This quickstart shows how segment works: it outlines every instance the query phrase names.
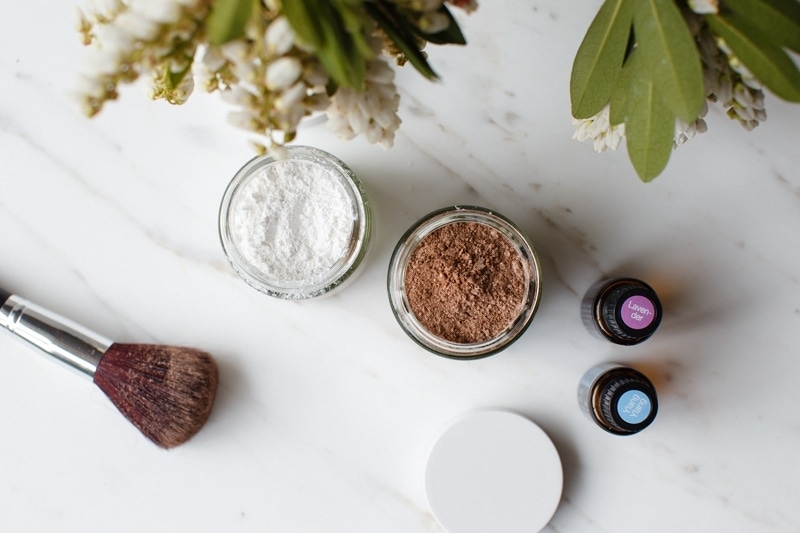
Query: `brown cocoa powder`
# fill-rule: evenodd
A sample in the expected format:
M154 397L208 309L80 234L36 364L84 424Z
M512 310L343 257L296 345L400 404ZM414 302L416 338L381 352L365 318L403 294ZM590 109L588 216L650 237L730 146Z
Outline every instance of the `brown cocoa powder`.
M465 344L479 343L494 338L510 326L519 313L525 296L526 270L519 254L509 239L494 228L477 222L455 222L437 229L422 239L411 254L405 272L405 289L411 311L423 327L433 334L448 341Z

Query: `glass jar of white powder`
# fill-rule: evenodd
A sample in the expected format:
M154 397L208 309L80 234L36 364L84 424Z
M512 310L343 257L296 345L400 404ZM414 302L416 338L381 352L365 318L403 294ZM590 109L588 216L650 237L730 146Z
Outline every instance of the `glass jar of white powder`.
M282 299L308 299L328 294L352 279L368 250L372 229L372 217L370 204L360 181L344 163L327 152L308 146L287 146L287 157L278 159L271 156L256 157L237 172L224 193L219 215L219 227L222 246L232 267L245 282L263 293Z

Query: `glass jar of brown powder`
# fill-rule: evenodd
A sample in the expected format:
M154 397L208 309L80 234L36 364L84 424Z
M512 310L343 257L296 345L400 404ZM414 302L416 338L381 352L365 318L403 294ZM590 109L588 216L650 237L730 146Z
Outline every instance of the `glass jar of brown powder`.
M540 265L531 242L516 225L503 216L481 207L457 206L434 211L413 225L398 242L390 262L388 276L388 295L393 312L402 329L419 345L439 355L460 359L472 359L494 354L509 346L525 331L536 312L540 298Z

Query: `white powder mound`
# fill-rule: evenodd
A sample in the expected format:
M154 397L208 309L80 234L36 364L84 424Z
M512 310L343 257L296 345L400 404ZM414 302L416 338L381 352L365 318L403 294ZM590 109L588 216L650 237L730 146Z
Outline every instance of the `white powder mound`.
M233 207L231 232L234 243L246 260L271 280L294 283L319 281L348 250L356 216L348 193L334 171L314 162L290 160L279 160L262 170L243 186Z

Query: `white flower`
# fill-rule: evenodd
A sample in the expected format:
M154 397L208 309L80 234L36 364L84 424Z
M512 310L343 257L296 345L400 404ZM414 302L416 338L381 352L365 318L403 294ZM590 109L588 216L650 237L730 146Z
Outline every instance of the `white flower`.
M383 59L375 59L368 63L363 91L357 91L348 87L340 87L330 99L330 105L327 111L329 117L328 126L339 138L347 140L361 134L371 143L377 143L386 148L392 147L395 133L401 122L397 112L399 105L399 97L393 82L394 72Z
M683 144L688 140L692 138L697 134L707 132L707 125L704 119L708 109L707 104L704 102L703 106L699 115L695 121L688 123L676 117L675 126L675 131L673 141L673 149Z
M159 24L167 24L178 21L182 14L182 10L183 6L179 3L173 0L148 0L133 3L132 9L148 19Z
M287 88L296 82L299 78L303 70L301 61L295 57L285 56L274 61L268 65L265 78L266 87L271 90L282 90Z
M280 16L273 20L269 25L265 33L265 43L269 54L276 56L280 56L285 54L294 46L295 40L295 34L285 16Z
M136 46L134 37L123 28L115 25L109 25L98 28L98 46L92 49L93 53L89 60L93 65L96 70L104 74L114 74L127 57L133 52Z
M593 117L586 119L573 119L573 125L578 126L572 138L579 141L590 140L596 152L601 153L608 148L615 150L618 148L625 134L624 122L618 125L611 125L609 120L610 110L610 106L606 105L600 112Z
M208 0L157 0L139 1L108 0L95 3L80 15L79 30L83 35L84 43L92 45L85 67L79 76L79 89L82 95L82 108L91 116L100 110L104 102L117 97L117 86L121 83L134 81L143 73L151 77L151 96L179 104L185 102L194 89L193 77L184 73L194 55L197 45L199 20L207 13ZM176 73L183 73L177 86L173 86Z
M194 79L190 74L186 74L183 78L179 85L174 90L173 95L167 100L171 103L179 105L185 103L193 92L195 84Z
M236 62L247 61L249 58L249 47L248 43L241 39L230 41L224 44L220 48L220 53L225 59L231 62Z
M591 141L596 152L601 153L608 149L617 150L625 136L625 124L611 125L609 120L610 108L607 104L597 115L588 119L573 119L573 125L578 126L572 138L579 141ZM697 120L688 123L676 118L675 123L675 130L673 140L673 149L681 145L699 133L703 133L708 129L704 117L707 112L707 107L705 103Z
M733 98L725 104L728 107L727 114L730 118L737 120L746 130L751 131L767 118L764 103L764 93L759 89L755 89L743 83L737 83L734 88L733 93Z
M160 28L158 23L140 13L132 11L127 11L119 16L117 20L118 26L135 39L145 41L155 38Z
M697 35L704 74L704 79L708 100L721 103L730 118L737 120L748 131L758 126L760 122L766 120L766 113L764 105L764 94L760 87L760 83L733 53L723 39L714 37L706 28Z
M225 58L216 47L210 47L206 49L202 58L202 63L210 72L216 72L224 66L226 62Z
M732 50L724 39L719 36L716 40L716 44L719 49L727 58L727 62L732 70L741 76L741 81L755 89L761 89L761 84L746 66Z
M696 13L701 14L717 14L719 9L719 0L688 0L689 7Z
M292 108L300 105L307 94L307 87L303 81L299 81L282 92L275 101L274 106L279 111L285 112Z
M257 96L241 85L238 85L229 90L221 91L222 100L228 103L245 107L252 106L257 102Z

